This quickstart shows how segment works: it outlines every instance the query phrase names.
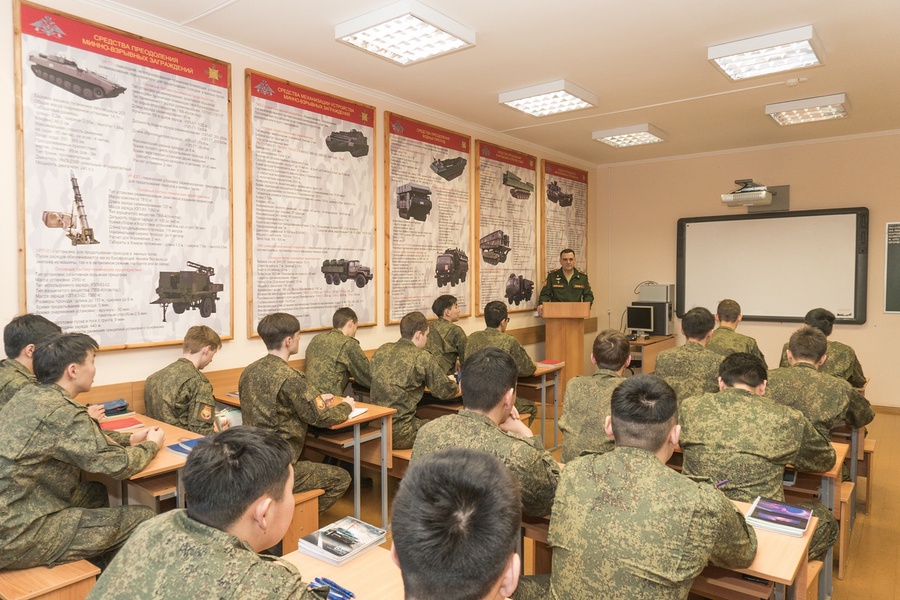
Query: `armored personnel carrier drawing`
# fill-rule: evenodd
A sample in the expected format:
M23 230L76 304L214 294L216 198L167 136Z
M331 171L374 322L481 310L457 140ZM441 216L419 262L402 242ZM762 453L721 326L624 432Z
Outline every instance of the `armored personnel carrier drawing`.
M455 286L459 283L466 281L468 269L468 258L465 252L458 248L451 249L447 248L442 254L438 255L436 263L435 276L437 280L438 287L442 287L448 284Z
M362 266L358 260L330 259L323 261L321 271L325 276L326 283L331 284L338 285L349 280L355 281L358 288L364 287L373 277L370 267Z
M547 198L553 202L558 203L560 207L567 207L572 205L573 201L573 194L569 193L564 193L558 183L554 179L547 187Z
M327 136L325 142L328 149L332 152L340 152L345 151L350 153L354 157L359 157L366 156L369 151L367 139L363 133L355 129L348 131L335 131Z
M513 304L518 305L522 302L530 301L532 297L534 289L534 282L525 278L520 275L518 276L512 273L507 280L505 295L509 304Z
M56 211L44 211L42 217L45 226L49 228L60 228L64 230L66 235L70 240L73 246L88 244L98 244L99 242L94 236L94 231L89 224L78 182L73 171L70 171L70 179L74 194L73 209L69 214ZM77 211L77 226L75 216Z
M497 230L486 235L480 239L480 248L483 260L489 264L494 265L506 261L507 256L511 249L509 246L510 241L509 236L501 230Z
M448 181L450 181L460 176L464 170L467 163L466 159L462 157L440 160L435 158L431 165L431 169L438 175Z
M69 92L89 100L117 97L127 89L111 81L104 76L92 71L78 67L77 63L66 58L62 55L51 55L40 53L30 55L29 59L32 63L31 68L35 75Z
M430 188L412 183L408 183L397 187L397 207L399 212L399 216L405 219L412 218L419 221L425 221L432 208L432 203L430 196L432 192Z
M182 314L188 309L198 309L202 318L208 318L211 314L216 312L216 302L219 298L218 293L223 291L224 285L220 283L214 283L209 280L215 275L215 268L188 261L186 265L195 271L159 272L159 286L155 289L159 297L150 304L161 304L163 311L163 322L166 322L166 311L170 303L176 314Z
M514 198L522 200L529 198L534 189L534 183L526 182L510 171L506 171L503 175L503 184L510 187L510 193Z

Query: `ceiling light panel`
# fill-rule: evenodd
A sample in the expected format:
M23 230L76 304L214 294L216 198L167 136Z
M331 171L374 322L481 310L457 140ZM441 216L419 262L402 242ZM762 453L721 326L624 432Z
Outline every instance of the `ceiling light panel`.
M823 63L816 51L814 41L814 31L812 26L805 26L795 29L715 46L708 47L708 58L732 80L738 80L816 66Z
M766 105L765 110L779 125L790 125L843 118L848 116L849 105L844 93Z
M499 94L499 102L534 116L538 117L587 108L595 106L598 101L595 95L565 80L555 81Z
M592 133L592 138L596 140L617 148L651 144L665 141L664 137L664 132L650 124L639 124L641 125L630 126L606 130L596 131Z

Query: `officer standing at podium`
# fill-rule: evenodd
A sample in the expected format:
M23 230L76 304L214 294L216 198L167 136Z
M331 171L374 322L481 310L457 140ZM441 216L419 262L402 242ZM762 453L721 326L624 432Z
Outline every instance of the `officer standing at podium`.
M543 302L593 302L594 296L589 283L587 274L574 269L576 260L574 249L565 249L560 252L560 269L549 272L545 284L540 293L538 300L538 313L543 316Z

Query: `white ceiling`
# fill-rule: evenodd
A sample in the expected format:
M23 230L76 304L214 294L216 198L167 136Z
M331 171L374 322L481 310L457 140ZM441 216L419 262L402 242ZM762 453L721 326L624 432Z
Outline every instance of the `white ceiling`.
M403 68L333 40L335 24L389 4L393 0L152 0L103 0L102 6L134 10L285 59L321 73L382 92L595 164L607 164L900 129L900 1L743 0L421 0L427 5L476 31L476 47ZM812 24L824 50L824 66L733 83L706 60L708 46ZM599 107L537 119L498 103L498 93L563 78L598 95ZM764 113L765 104L844 92L850 103L849 119L782 127ZM667 133L665 143L617 150L591 139L591 131L649 122ZM792 87L783 82L799 76L808 80Z

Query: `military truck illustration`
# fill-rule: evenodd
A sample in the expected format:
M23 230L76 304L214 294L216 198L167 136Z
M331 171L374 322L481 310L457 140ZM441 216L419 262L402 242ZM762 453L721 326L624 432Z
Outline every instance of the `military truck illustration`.
M73 246L88 244L98 244L99 242L94 236L94 232L89 224L78 182L73 171L70 171L70 179L74 195L73 207L71 213L65 213L53 211L44 211L42 217L45 226L49 228L60 228L64 230L66 236L70 239ZM78 218L77 225L75 219L76 210Z
M360 261L356 260L332 259L324 260L321 269L327 284L331 284L338 285L348 280L355 281L358 288L364 287L373 277L370 267L360 265Z
M440 160L435 158L431 165L431 169L438 175L448 181L450 181L460 176L464 170L467 163L466 159L462 157Z
M159 286L155 289L159 297L150 303L162 305L163 313L163 322L166 322L166 311L170 303L175 314L181 314L190 309L198 309L202 318L208 318L211 314L216 312L216 302L219 298L218 293L223 291L224 285L220 283L213 283L210 278L215 276L215 268L190 261L185 264L194 271L160 272L159 277Z
M31 69L39 77L71 93L89 100L117 97L127 89L111 81L104 76L92 71L78 67L77 63L68 59L63 55L51 55L40 53L30 55Z
M497 230L486 235L480 239L480 247L483 260L489 264L494 265L506 261L507 256L511 249L509 246L510 241L509 236L501 230Z
M412 218L419 221L425 221L432 208L432 202L430 198L432 191L428 187L412 183L408 183L397 187L397 206L400 217L407 219Z
M526 182L510 171L506 171L503 175L503 184L510 187L509 193L515 198L521 200L529 198L534 189L534 184L530 182Z
M348 152L354 157L359 157L366 156L369 151L367 139L363 133L355 129L348 131L335 131L327 136L325 142L328 149L332 152Z
M520 275L518 276L512 273L507 280L505 295L509 304L514 304L518 306L521 302L526 302L531 300L534 289L534 282L525 278Z
M560 207L567 207L572 205L573 201L573 194L569 193L564 193L558 183L554 180L547 185L547 198L554 203L558 203Z
M438 287L442 287L448 284L455 286L459 283L466 281L468 269L468 258L465 252L458 248L447 248L443 253L438 255L436 263L435 276L437 280Z

